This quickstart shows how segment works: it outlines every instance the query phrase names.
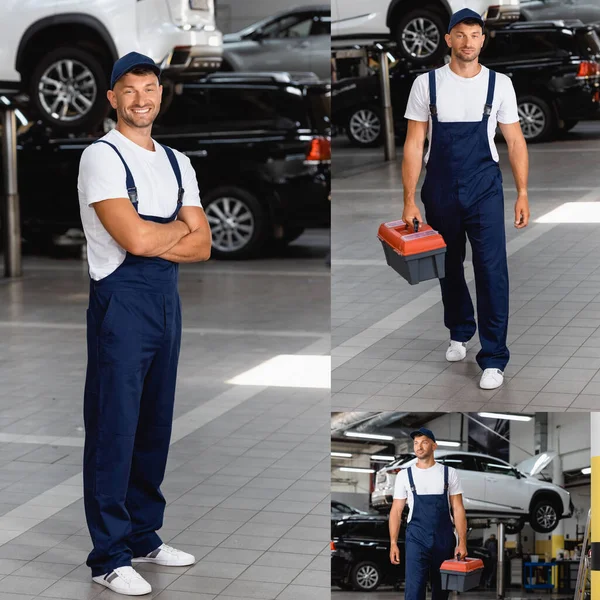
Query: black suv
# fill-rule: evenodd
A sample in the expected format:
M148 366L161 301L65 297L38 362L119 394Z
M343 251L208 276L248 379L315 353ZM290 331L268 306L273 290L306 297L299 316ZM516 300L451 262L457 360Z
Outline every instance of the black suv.
M328 227L330 223L330 92L327 85L312 83L311 76L305 82L286 73L254 74L227 73L211 75L199 81L177 85L166 91L162 111L153 128L153 138L186 154L196 170L203 205L211 226L213 237L212 257L224 259L240 259L254 256L270 244L285 244L297 238L308 227ZM102 134L57 138L37 124L19 136L18 166L23 238L34 243L65 238L64 232L81 230L77 192L77 180L80 156L84 149ZM72 237L80 243L81 235Z
M580 23L518 22L505 27L486 31L487 39L480 60L485 66L511 77L517 94L522 128L528 143L547 141L572 128L581 120L597 118L600 110L600 40L593 26L584 26ZM382 144L383 132L379 81L378 74L363 78L350 78L337 82L332 89L334 111L332 117L335 126L344 129L353 145L367 147ZM396 133L401 140L406 130L406 122L403 118L412 84L416 77L430 69L412 68L408 63L400 62L391 69L390 78Z
M332 521L331 562L331 583L345 590L373 591L381 585L392 585L398 590L405 577L405 569L404 558L405 521L403 518L398 543L401 559L399 565L393 565L390 561L390 543L388 517L379 515L374 516L354 515L336 522ZM469 557L482 559L485 565L484 574L491 568L490 555L485 549L470 543L467 546Z

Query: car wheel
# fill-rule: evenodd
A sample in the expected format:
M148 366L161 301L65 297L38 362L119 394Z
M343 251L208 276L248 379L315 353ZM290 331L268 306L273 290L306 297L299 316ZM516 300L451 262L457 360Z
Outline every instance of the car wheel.
M369 562L361 562L352 569L351 580L353 586L355 590L368 592L376 590L381 581L381 573L379 568L375 563Z
M505 529L506 534L516 534L522 531L524 527L525 523L525 522L521 520L515 523L507 523Z
M554 502L549 499L544 499L536 502L531 510L530 519L530 523L535 532L542 533L548 533L554 530L558 525L560 516Z
M380 111L374 107L361 107L356 110L349 116L346 128L348 138L353 145L361 147L375 147L381 144L383 136L383 122Z
M521 127L524 136L527 142L532 143L547 141L553 135L555 128L555 118L549 105L543 99L533 96L525 96L518 99L518 110Z
M108 75L97 59L87 51L74 47L65 46L45 54L33 70L29 83L29 91L32 105L43 121L56 129L76 131L90 131L99 125L108 111L109 106L106 99Z
M419 65L427 65L434 64L441 60L446 51L446 45L444 41L446 30L442 17L434 11L419 8L411 11L402 16L396 26L391 29L399 51L403 58Z
M212 232L212 256L217 259L245 259L253 257L264 247L267 233L267 219L265 210L255 196L240 188L233 186L224 186L210 191L203 200L203 206Z

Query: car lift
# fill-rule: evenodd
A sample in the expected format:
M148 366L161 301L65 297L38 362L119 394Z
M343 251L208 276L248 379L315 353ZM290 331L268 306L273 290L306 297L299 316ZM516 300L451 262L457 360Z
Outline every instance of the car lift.
M22 273L21 246L20 209L19 203L17 169L17 135L15 105L4 94L0 99L3 105L2 132L2 147L4 178L4 199L1 219L4 232L4 277L20 277Z
M344 59L351 59L361 58L366 64L371 54L376 54L380 67L379 72L382 102L382 113L384 120L384 139L385 161L396 161L396 149L394 127L393 110L391 102L391 96L389 76L389 65L388 52L397 46L388 40L374 40L362 40L351 45L338 45L342 43L332 41L332 67L334 74L333 81L336 81L337 61Z

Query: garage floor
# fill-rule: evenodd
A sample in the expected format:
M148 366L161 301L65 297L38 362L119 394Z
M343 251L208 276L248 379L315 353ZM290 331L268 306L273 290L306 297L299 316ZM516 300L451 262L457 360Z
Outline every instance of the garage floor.
M401 146L397 164L384 164L382 149L353 149L341 135L334 144L332 306L333 410L472 411L494 407L512 411L577 410L586 411L600 407L600 221L599 217L586 210L577 224L533 223L525 230L518 231L513 227L516 192L504 143L499 143L506 198L506 220L511 288L509 346L512 354L503 388L484 392L477 387L481 371L474 360L479 347L475 337L464 362L451 364L444 360L449 335L443 324L441 297L437 280L411 286L386 265L376 230L382 222L402 218ZM530 202L533 221L566 202L600 202L597 159L600 142L600 123L579 124L564 140L530 147ZM469 261L466 273L474 300L472 269Z
M404 592L394 592L391 588L384 588L371 593L347 592L332 588L331 593L331 600L404 600ZM504 597L511 600L545 600L549 598L553 600L572 600L574 594L566 595L554 595L547 592L536 592L527 593L517 590L507 590ZM455 600L455 598L475 598L478 600L496 600L497 596L496 591L483 591L477 590L454 596L450 595L449 600ZM431 595L428 593L426 598L430 599Z
M162 600L265 599L300 600L329 598L329 390L227 384L227 380L278 355L329 353L329 272L324 263L329 243L329 232L315 231L302 236L282 257L242 263L213 262L182 267L180 287L184 309L184 330L172 443L164 491L168 503L162 539L195 555L199 562L189 569L140 566L155 589L150 597ZM25 259L23 280L15 282L0 281L0 491L0 600L51 598L61 600L103 600L123 598L92 582L84 560L91 548L84 517L81 480L82 430L82 395L86 357L84 324L88 283L85 265L76 260Z

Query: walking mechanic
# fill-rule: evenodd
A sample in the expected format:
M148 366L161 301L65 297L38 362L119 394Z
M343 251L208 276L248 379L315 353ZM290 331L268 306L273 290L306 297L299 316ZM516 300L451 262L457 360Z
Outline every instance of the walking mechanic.
M94 547L87 561L95 582L123 595L143 595L151 592L151 586L132 568L132 562L146 562L170 566L186 566L194 563L194 556L164 545L156 532L162 527L165 503L160 487L164 476L170 440L181 333L181 306L178 291L178 263L209 260L211 244L210 229L201 205L195 172L186 156L151 139L151 130L161 105L160 70L151 58L132 52L114 63L108 99L117 113L117 128L87 148L81 158L78 185L81 217L87 242L90 279L90 294L87 321L88 362L84 398L85 445L84 452L84 498L86 519Z
M396 478L393 502L389 519L389 526L391 541L390 559L393 564L400 564L400 551L397 543L403 510L408 501L409 511L405 542L405 600L425 600L427 583L430 579L432 590L431 600L447 600L449 592L441 589L440 567L444 561L458 555L464 559L467 555L466 541L467 527L466 515L463 504L461 484L456 469L438 463L433 459L437 444L432 431L423 427L411 433L414 443L414 451L417 458L416 465L400 471ZM454 524L458 535L458 543L453 530Z
M480 64L478 58L484 44L483 19L471 9L463 9L452 15L446 41L451 50L451 59L448 65L418 77L413 84L405 115L408 125L402 169L404 192L403 221L423 220L415 201L416 188L422 166L425 137L429 138L429 149L425 159L427 171L421 194L428 223L442 234L447 246L445 261L445 277L440 280L446 327L450 330L450 343L445 356L449 362L465 359L468 342L476 332L474 309L464 274L467 235L471 244L476 288L478 322L481 347L476 359L483 372L479 385L484 389L494 389L502 385L505 368L509 360L509 351L506 345L509 307L509 290L504 219L504 201L498 153L494 143L494 136L498 124L505 139L518 195L514 209L516 229L526 227L530 218L527 188L528 170L528 155L525 141L520 128L516 97L511 81L507 76L493 72Z

